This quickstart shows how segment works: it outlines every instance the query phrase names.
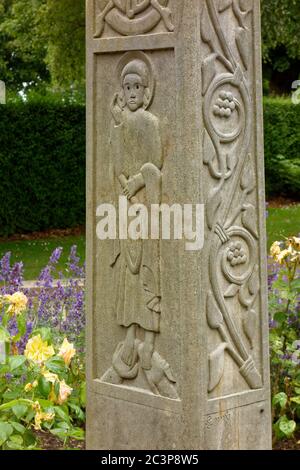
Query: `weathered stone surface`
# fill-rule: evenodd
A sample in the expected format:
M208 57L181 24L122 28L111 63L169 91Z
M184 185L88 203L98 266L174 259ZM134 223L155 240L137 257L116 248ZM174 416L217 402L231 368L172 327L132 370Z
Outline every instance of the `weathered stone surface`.
M269 386L264 187L259 0L174 0L87 0L87 309L88 385L87 442L90 449L266 449L271 447L271 428ZM205 242L202 251L188 252L185 248L185 240L101 241L96 237L97 207L102 203L114 203L124 191L131 203L143 202L147 208L152 204L205 204ZM134 99L130 94L134 87Z

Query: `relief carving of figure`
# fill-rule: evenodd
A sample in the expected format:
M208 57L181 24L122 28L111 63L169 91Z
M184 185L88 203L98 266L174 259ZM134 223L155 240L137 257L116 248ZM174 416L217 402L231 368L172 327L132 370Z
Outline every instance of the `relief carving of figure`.
M155 340L160 331L161 303L160 280L160 240L116 240L111 264L115 274L116 297L115 310L118 324L126 330L124 342L118 345L113 358L113 366L104 376L102 380L115 383L121 383L125 380L133 380L143 371L151 392L172 398L178 398L174 385L175 381L169 365L155 350ZM131 204L143 203L149 210L151 204L161 204L161 186L163 155L159 122L158 118L147 110L153 97L155 85L152 67L147 57L141 53L128 53L121 62L120 71L120 91L114 96L111 108L112 120L110 144L111 178L116 199L125 195Z

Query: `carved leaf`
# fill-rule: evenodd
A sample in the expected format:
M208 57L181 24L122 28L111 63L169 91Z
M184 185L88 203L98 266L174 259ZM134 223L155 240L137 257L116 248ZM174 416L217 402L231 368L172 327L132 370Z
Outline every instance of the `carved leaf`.
M227 343L221 343L216 350L209 355L209 380L208 391L211 392L215 389L220 382L222 378L224 373L225 355L225 351L228 345Z
M221 13L231 6L232 4L232 0L219 0L218 12Z
M247 70L248 68L248 63L250 55L251 49L251 43L250 38L249 31L243 28L238 28L237 30L236 37L236 41L239 52L244 65Z
M207 222L209 229L212 229L215 218L217 214L217 212L221 204L222 200L219 190L213 190L210 198L206 208L207 220Z
M226 291L224 295L225 298L232 298L236 296L239 291L240 288L241 287L235 284L231 284Z
M202 79L203 91L203 95L205 95L210 85L216 74L216 62L217 54L215 53L210 55L203 61L202 68Z
M204 129L203 136L203 160L205 164L207 164L211 161L213 160L216 155L216 152L211 139L206 129Z
M245 228L256 238L258 238L257 221L257 217L256 213L255 208L252 204L246 204L243 206L242 221L242 222Z
M255 295L256 297L256 295L259 290L259 284L258 273L259 269L258 265L255 265L253 272L249 280L248 287L250 294L254 296Z
M247 315L243 320L243 328L244 332L250 343L251 348L253 348L253 338L254 336L257 323L257 314L255 310L252 309L248 311Z
M208 324L211 329L218 329L223 323L223 317L218 307L217 306L215 301L211 292L208 294L207 307L207 318Z
M239 295L239 300L242 306L246 308L250 308L253 303L253 296L249 293L248 284L246 283L240 288Z
M210 21L206 8L202 10L204 11L203 12L201 22L201 35L204 42L209 43L211 42L212 38L212 32L210 24Z
M236 69L234 73L234 79L237 85L240 85L240 82L243 80L244 76L242 69L240 66L241 65L237 65Z
M247 190L249 194L251 192L252 192L255 187L255 180L253 167L251 159L251 155L249 153L248 158L248 159L243 171L240 185L242 190Z

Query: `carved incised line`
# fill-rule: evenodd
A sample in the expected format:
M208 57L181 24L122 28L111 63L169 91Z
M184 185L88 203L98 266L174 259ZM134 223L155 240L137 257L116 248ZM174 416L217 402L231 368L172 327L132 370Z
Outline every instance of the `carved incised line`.
M94 35L95 39L101 37L106 23L115 31L122 35L127 36L143 34L150 32L153 29L162 21L167 31L173 31L174 27L172 20L171 10L168 7L169 0L98 0L97 2L100 8L100 12L96 19L96 29Z
M255 251L258 239L254 206L247 200L256 188L252 157L249 153L251 138L251 104L246 74L249 58L248 49L251 43L245 21L252 8L242 0L221 1L217 10L215 1L205 0L203 9L201 29L203 41L209 45L211 52L203 62L202 75L204 102L203 112L205 129L203 136L203 147L204 161L214 182L207 204L207 223L211 234L209 242L209 272L210 286L207 302L207 319L209 327L218 332L222 341L209 356L209 392L213 391L220 382L224 374L225 350L229 353L238 366L239 370L251 389L262 388L262 379L251 356L246 340L253 349L253 337L256 331L257 313L253 307L259 291L259 269L255 261ZM219 19L219 14L231 8L239 24L236 33L236 48L241 58L242 65L239 64L223 32ZM239 305L243 308L242 332L234 319L228 300L238 298ZM224 293L220 280L219 272L230 285ZM236 208L231 207L237 193L241 194ZM230 192L224 192L225 183L231 179ZM225 70L219 73L220 65Z

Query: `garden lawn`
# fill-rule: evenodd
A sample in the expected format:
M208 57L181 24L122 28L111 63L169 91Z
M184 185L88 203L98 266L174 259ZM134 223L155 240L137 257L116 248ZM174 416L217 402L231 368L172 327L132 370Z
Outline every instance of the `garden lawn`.
M268 250L273 242L283 240L291 236L296 236L300 234L300 204L298 205L292 205L287 207L277 208L269 208L268 211L267 225L268 243Z
M83 262L85 258L85 235L71 235L62 237L53 237L46 239L11 241L0 242L0 259L9 250L12 254L11 263L22 261L24 264L24 274L25 280L33 280L37 278L42 268L46 265L51 254L56 247L63 247L63 253L58 264L58 271L64 269L70 251L71 245L77 245L77 252ZM268 209L267 227L268 237L268 250L274 241L278 240L282 240L286 237L298 235L300 232L300 204L286 207Z
M25 280L32 280L37 279L41 271L47 264L50 256L56 247L62 247L63 249L62 255L58 263L58 270L65 270L66 266L65 263L67 262L70 249L73 245L77 245L77 253L83 263L85 259L85 238L83 234L78 236L72 236L58 237L45 239L14 241L6 241L0 243L0 260L6 252L11 252L11 263L22 261L24 265L24 276Z

